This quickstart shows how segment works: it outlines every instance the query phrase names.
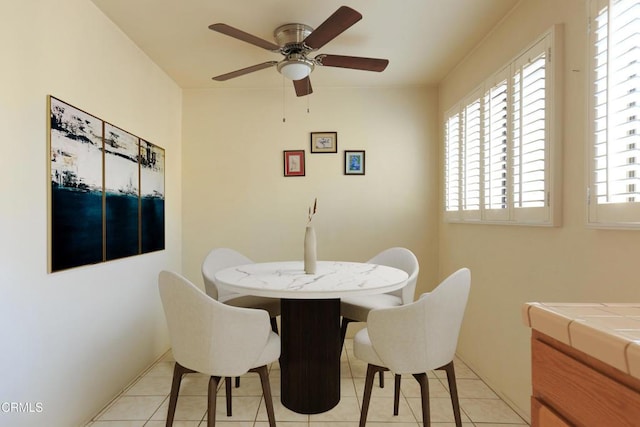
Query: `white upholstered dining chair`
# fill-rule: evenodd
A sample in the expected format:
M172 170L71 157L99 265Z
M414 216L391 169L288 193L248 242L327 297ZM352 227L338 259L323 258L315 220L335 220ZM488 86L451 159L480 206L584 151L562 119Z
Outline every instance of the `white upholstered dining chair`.
M368 316L366 328L358 332L354 338L354 356L368 363L360 423L360 427L365 426L375 373L390 369L395 375L394 415L397 415L400 389L400 374L412 374L420 385L421 390L423 423L425 427L430 425L429 391L427 372L431 370L446 370L456 426L461 427L461 420L453 360L455 353L460 329L469 294L471 277L469 269L463 268L448 276L434 291L422 295L416 302L393 308L371 310Z
M419 270L419 264L417 259L413 252L408 249L400 247L395 247L384 250L368 261L370 263L394 267L405 271L409 276L404 287L395 291L383 294L347 297L341 299L341 314L342 318L341 327L341 339L343 344L346 335L348 324L352 322L366 322L369 312L373 309L395 307L407 304L413 302ZM380 387L384 387L384 377L382 372L380 372Z
M228 378L242 375L248 372L257 372L260 377L270 427L276 427L267 366L280 357L280 337L270 329L269 315L266 311L229 306L212 299L185 278L173 272L163 271L159 273L159 290L167 321L175 364L166 423L167 427L172 426L182 377L186 373L199 372L210 376L208 391L208 427L215 427L217 385L222 377ZM229 382L226 391L230 390Z
M218 287L214 279L216 273L223 269L240 265L253 263L253 261L244 255L237 251L229 248L213 248L205 258L202 265L202 273L207 295L225 304L240 307L261 309L265 310L269 313L272 329L276 334L278 331L276 317L280 315L280 300L276 298L260 297L230 292Z

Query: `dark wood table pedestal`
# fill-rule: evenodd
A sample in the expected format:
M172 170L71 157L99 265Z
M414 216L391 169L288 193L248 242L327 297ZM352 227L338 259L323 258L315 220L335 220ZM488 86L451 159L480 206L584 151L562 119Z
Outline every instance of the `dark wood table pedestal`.
M281 333L282 351L280 359L281 373L281 401L284 406L297 413L314 414L325 412L336 406L340 399L340 355L341 351L340 334L340 299L281 299Z

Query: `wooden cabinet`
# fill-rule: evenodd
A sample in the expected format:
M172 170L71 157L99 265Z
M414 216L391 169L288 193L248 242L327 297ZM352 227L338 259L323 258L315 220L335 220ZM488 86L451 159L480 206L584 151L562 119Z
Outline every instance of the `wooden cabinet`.
M533 393L531 403L533 427L558 427L573 426L616 427L621 426L640 427L640 380L567 345L534 329L532 333L532 377Z

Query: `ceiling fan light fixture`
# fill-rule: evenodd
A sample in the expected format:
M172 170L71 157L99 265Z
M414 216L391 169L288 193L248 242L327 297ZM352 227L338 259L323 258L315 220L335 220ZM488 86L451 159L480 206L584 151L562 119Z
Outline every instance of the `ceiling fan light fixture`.
M294 81L303 79L309 76L314 67L314 62L300 55L289 55L291 56L281 61L277 64L277 68L280 73L287 78Z

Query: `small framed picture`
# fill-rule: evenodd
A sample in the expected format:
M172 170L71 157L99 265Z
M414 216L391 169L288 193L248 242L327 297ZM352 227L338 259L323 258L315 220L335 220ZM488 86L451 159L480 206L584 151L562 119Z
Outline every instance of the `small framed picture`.
M284 176L305 176L305 154L304 150L284 150Z
M311 153L337 153L337 132L312 132L311 135L310 145L310 149Z
M357 151L353 150L344 150L344 175L365 175L365 150L359 150Z

